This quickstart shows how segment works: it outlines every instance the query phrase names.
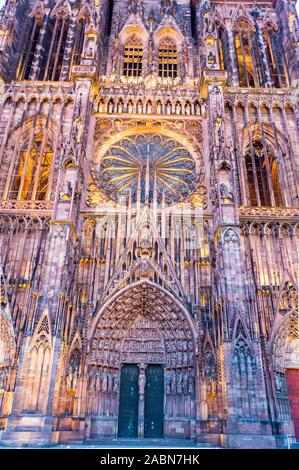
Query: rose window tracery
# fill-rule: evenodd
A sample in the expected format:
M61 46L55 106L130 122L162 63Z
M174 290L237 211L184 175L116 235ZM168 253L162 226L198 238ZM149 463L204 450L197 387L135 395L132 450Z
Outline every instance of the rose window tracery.
M164 193L165 202L169 203L182 201L197 189L198 177L194 161L189 151L182 145L174 139L155 134L140 134L135 136L125 137L110 146L102 158L100 165L92 164L92 175L98 187L113 200L119 200L119 196L128 196L131 190L132 201L136 200L139 182L140 200L145 202L146 196L152 201L155 188L157 193L157 200L161 201Z

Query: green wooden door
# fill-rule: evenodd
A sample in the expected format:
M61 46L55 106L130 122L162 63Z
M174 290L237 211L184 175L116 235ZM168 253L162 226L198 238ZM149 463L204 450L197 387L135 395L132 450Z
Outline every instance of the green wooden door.
M123 366L121 372L120 395L119 411L118 432L118 437L135 438L138 434L138 416L139 394L138 386L139 374L139 369L137 365L129 364Z
M163 437L163 427L164 405L164 369L159 365L149 365L146 370L145 402L144 405L144 437L149 438L159 438Z

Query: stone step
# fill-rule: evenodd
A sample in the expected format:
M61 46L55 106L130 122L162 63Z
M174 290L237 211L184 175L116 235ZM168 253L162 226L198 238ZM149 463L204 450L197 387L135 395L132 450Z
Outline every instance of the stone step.
M7 431L2 434L0 443L0 447L34 447L47 446L51 441L51 434L47 431Z
M89 438L83 445L89 446L100 447L104 446L111 447L156 447L164 447L185 448L183 447L191 448L189 447L198 448L200 447L205 448L210 448L215 446L205 443L198 443L193 440L189 439L158 439L133 439L119 438L115 439L107 438L108 439L102 438L103 439L95 438Z

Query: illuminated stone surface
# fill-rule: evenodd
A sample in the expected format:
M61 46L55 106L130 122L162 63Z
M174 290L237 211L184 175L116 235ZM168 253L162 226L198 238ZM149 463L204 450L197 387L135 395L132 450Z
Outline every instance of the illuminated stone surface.
M298 119L299 37L298 20L293 1L257 2L186 0L47 0L8 0L0 13L0 405L0 445L96 446L118 441L118 435L134 445L151 444L145 436L156 437L156 444L254 448L290 446L298 433L298 241L299 221L298 172L299 158Z

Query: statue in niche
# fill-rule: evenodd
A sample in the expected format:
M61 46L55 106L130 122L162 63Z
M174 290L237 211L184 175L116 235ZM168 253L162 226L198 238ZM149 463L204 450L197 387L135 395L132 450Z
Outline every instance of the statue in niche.
M102 383L101 385L101 389L103 392L107 392L108 388L108 376L106 367L105 367L101 375L101 379Z
M96 369L95 376L95 390L97 391L101 390L101 369Z
M188 365L188 354L184 352L183 355L183 365L186 366Z
M172 382L172 378L171 373L168 373L166 376L166 394L171 394Z
M170 115L172 112L172 107L170 102L168 101L166 105L166 114Z
M114 111L114 104L112 100L110 100L108 104L108 113L113 113Z
M96 380L94 367L92 366L89 371L88 374L88 390L90 390L91 391L96 389L95 384L96 386Z
M204 117L206 114L207 106L205 101L202 101L200 106L201 108L201 115Z
M208 64L211 65L215 65L216 61L216 57L215 56L212 52L213 51L210 51L208 57Z
M158 100L157 107L157 114L162 114L162 103L159 101Z
M141 114L143 113L143 105L141 101L138 101L137 106L137 112Z
M101 99L99 102L98 108L98 112L101 113L103 113L105 111L104 106L104 101Z
M127 106L128 112L129 113L133 113L134 109L132 101L129 101L128 104L128 108Z
M139 246L136 249L136 255L138 258L142 258L147 259L152 257L152 255L153 251L151 237L152 239L151 231L148 225L146 224L145 223L141 229L141 238Z
M205 353L204 360L204 373L206 378L210 380L215 380L217 372L216 371L216 361L213 353L211 352L213 351L208 351Z
M74 121L72 129L72 140L78 144L82 141L81 140L83 132L83 127L82 123L81 118L78 114L74 120Z
M177 384L177 394L181 395L183 390L183 374L182 372L178 372L177 377L176 386Z
M118 103L117 107L117 111L118 113L122 113L123 111L123 103L121 99Z
M151 101L148 101L146 105L146 112L147 114L151 114L152 112L152 105Z
M195 385L195 381L194 376L192 371L190 370L188 374L188 393L192 396L194 395Z
M188 101L185 107L185 111L186 115L191 115L191 110L192 112L191 107L191 105Z
M185 372L183 376L183 394L187 394L188 392L188 376L186 372Z
M113 378L113 392L118 392L119 387L119 383L118 374L116 373Z
M175 108L176 114L179 115L182 113L182 107L180 102L177 102Z
M113 379L110 373L109 372L107 379L107 390L108 392L112 392L113 386Z
M62 201L70 201L71 199L73 190L71 181L67 180L63 182L63 187L59 194L59 200Z
M226 203L230 203L233 202L234 198L233 197L233 193L230 188L228 184L222 183L220 185L220 195L222 202Z
M210 0L205 0L202 5L201 7L202 15L204 23L204 33L207 34L207 33L212 31L213 27L213 25L211 19L211 5Z
M196 101L195 106L195 114L199 116L200 114L201 116L201 108L198 101Z
M222 117L219 115L216 116L214 123L214 139L216 147L220 147L220 146L224 140L223 131L222 121Z
M171 374L171 392L172 394L176 394L177 390L176 383L176 376L174 371L172 371Z

